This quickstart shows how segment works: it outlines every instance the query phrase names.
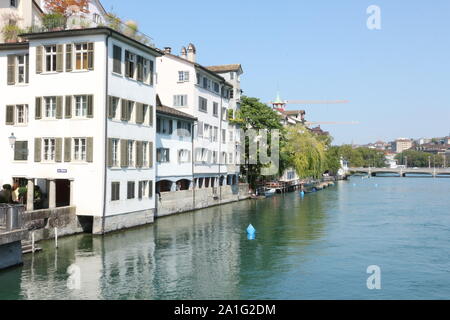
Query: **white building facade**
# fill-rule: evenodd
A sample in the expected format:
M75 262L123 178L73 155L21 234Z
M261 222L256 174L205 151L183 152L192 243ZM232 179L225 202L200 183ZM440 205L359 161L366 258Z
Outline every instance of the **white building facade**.
M213 188L225 185L237 185L240 169L239 164L239 137L236 133L234 126L229 124L229 110L233 110L231 97L234 86L221 76L196 62L196 49L194 45L190 44L187 49L183 47L180 56L173 55L170 48L165 48L165 54L158 58L158 71L157 92L161 100L162 104L190 115L198 120L194 127L194 144L192 157L193 163L193 176L196 189Z
M155 151L155 112L156 94L154 86L156 58L162 54L156 49L143 45L108 28L37 33L25 35L28 43L0 44L0 137L0 149L6 152L0 159L0 184L17 183L33 191L38 185L44 197L38 204L32 191L27 193L27 210L75 206L77 215L91 224L92 232L97 234L152 222L154 217ZM15 142L12 148L7 137L14 137Z

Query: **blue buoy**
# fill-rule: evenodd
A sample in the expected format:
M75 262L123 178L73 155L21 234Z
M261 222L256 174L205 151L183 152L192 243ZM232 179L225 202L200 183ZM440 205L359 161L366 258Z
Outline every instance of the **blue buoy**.
M303 191L302 190L300 194L302 198L303 197L305 196L305 192Z
M247 229L247 233L250 235L255 235L256 231L256 229L251 225L253 224L250 224Z
M256 235L254 234L248 234L247 237L248 240L255 240L256 239Z

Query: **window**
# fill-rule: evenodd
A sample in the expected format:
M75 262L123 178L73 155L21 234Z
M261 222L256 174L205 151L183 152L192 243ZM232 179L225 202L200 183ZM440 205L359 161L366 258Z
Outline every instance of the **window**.
M15 115L16 116L15 123L18 124L23 124L21 125L27 124L28 120L28 106L26 105L16 105L15 108L16 108Z
M203 77L203 88L207 89L208 85L208 79L205 77Z
M214 82L214 91L217 93L219 93L220 89L219 88L219 84L216 82Z
M222 143L225 144L226 142L226 130L224 129L222 129Z
M74 138L73 141L74 150L73 151L73 160L76 161L86 161L86 138Z
M134 141L128 141L128 163L129 167L133 167L134 165Z
M56 116L56 97L45 97L45 118L50 119L54 119Z
M234 142L234 134L233 130L229 130L229 142Z
M57 52L56 54L57 49L56 45L51 45L53 46L45 46L45 71L48 72L56 72L56 60Z
M197 137L202 137L203 135L203 122L199 121L197 127Z
M234 80L235 76L235 74L236 73L232 72L230 74L230 79L233 80Z
M16 141L14 147L14 160L17 161L27 161L28 159L28 141Z
M21 84L29 83L28 82L28 62L29 56L27 55L19 55L15 57L17 57L16 72L17 76L16 81L16 83Z
M188 150L183 149L178 151L178 162L181 163L186 163L190 162L190 151Z
M75 69L78 70L87 70L89 69L88 60L88 54L90 50L88 50L88 44L88 43L82 43L78 44L75 44ZM89 44L89 45L93 45L91 44Z
M128 120L132 119L132 116L134 108L134 101L127 100L129 101L127 101L128 115Z
M157 118L157 133L166 134L171 135L173 132L173 123L171 119L159 118Z
M218 129L219 131L218 127L214 127L213 132L213 142L217 142L218 140Z
M111 111L110 117L111 119L115 119L117 116L117 111L119 107L119 103L120 99L116 97L111 97L110 104L111 102L111 106L110 113Z
M223 164L227 164L227 154L226 152L222 152L222 156L221 163Z
M149 60L144 58L143 61L143 82L147 84L152 84L151 78L152 76L152 71L151 64L152 62Z
M218 152L217 151L213 151L213 160L212 158L213 164L216 164L218 159L217 160L217 156Z
M196 151L196 162L200 162L204 163L208 162L208 157L209 159L210 152L208 149L204 148L198 148Z
M174 107L183 107L187 106L187 95L174 95Z
M203 112L207 112L207 99L203 98L204 97L199 97L199 110Z
M225 107L223 108L222 109L222 120L225 121L227 120L227 108Z
M234 89L230 89L232 90L229 90L229 98L232 99L234 98Z
M50 162L55 161L55 143L56 145L55 139L51 138L45 138L44 140L43 138L43 143L44 147L43 152L43 157L44 161Z
M127 184L127 199L134 199L135 197L135 182L133 181L129 181Z
M218 117L219 108L219 104L216 102L214 102L213 105L213 116Z
M87 115L87 96L75 96L75 116L78 117L86 117Z
M196 74L197 80L197 85L200 85L201 83L201 77L199 73Z
M126 73L126 77L134 79L135 77L136 59L136 55L128 51L125 51L125 57Z
M162 148L158 148L157 151L157 161L160 163L166 163L170 162L170 150L168 149Z
M190 137L191 135L191 123L184 121L178 120L177 123L177 135L181 137Z
M228 160L229 160L229 164L233 164L233 153L229 153Z
M118 74L122 75L122 48L118 46L114 45L113 48L113 72Z
M210 130L211 126L207 124L204 124L204 127L203 138L208 139L210 139L211 135Z
M138 193L138 197L141 201L142 198L147 196L148 192L148 181L139 181Z
M116 201L120 200L120 182L112 182L111 185L111 201Z
M189 71L179 71L178 74L179 80L177 81L182 82L189 82Z
M113 139L112 142L112 167L119 167L119 140L117 139Z
M143 142L142 144L143 162L143 167L148 167L149 165L149 161L148 146L148 142Z
M18 0L10 0L10 7L12 7L17 8L18 4L18 2L17 4Z

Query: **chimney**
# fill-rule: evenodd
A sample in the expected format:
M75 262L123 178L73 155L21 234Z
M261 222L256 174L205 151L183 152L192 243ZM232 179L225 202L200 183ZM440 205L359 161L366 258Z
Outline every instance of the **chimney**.
M172 47L164 47L164 53L172 54L171 53L172 49L170 48Z
M186 47L183 46L181 50L181 57L185 59L187 59L187 51Z
M187 59L190 61L195 63L196 61L196 50L195 46L191 43L190 43L187 49Z

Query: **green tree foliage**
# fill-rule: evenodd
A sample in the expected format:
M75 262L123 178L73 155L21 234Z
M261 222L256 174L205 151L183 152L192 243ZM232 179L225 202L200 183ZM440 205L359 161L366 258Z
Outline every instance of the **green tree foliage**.
M349 145L344 145L339 147L339 151L342 158L348 161L350 167L385 167L386 165L385 155L383 151L372 149L366 147L362 147L354 148Z
M302 125L297 125L288 128L286 136L286 144L282 150L282 153L287 155L290 164L292 164L300 178L311 178L309 177L317 178L321 177L327 167L326 144L319 139Z
M429 153L419 151L411 150L407 150L395 156L398 164L405 165L407 160L408 167L420 167L422 168L431 166L432 167L442 167L444 163L444 155L436 155Z

